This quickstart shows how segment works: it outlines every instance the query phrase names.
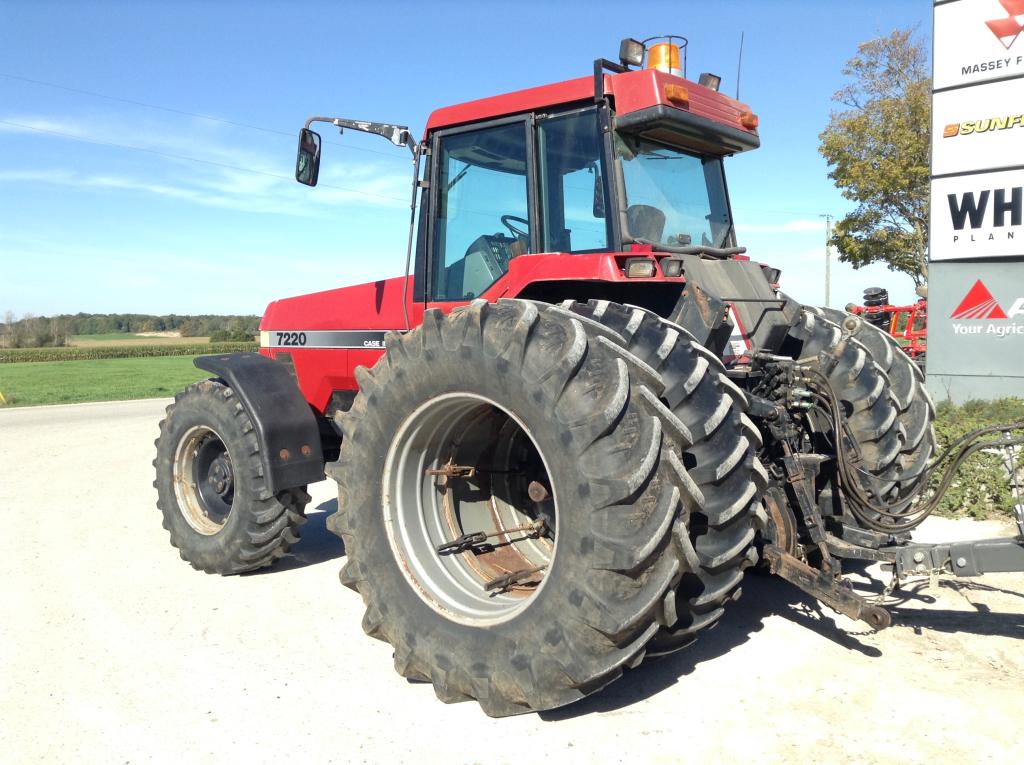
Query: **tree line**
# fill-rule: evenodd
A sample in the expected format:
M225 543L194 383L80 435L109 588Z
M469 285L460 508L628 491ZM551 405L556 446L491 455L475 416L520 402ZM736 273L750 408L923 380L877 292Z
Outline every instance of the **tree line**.
M0 327L0 347L16 348L31 347L60 347L68 344L71 336L120 333L128 334L146 332L178 332L183 337L209 336L214 341L233 341L252 340L257 332L260 317L240 315L187 315L107 314L62 314L50 317L26 314L18 318L8 310Z

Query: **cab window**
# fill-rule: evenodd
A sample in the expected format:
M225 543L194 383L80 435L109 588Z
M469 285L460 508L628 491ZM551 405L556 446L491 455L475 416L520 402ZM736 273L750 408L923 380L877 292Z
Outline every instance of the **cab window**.
M439 140L437 183L438 192L433 233L432 297L436 301L464 301L478 297L508 270L510 259L529 251L527 160L527 126L523 121L494 127L442 136Z
M541 196L544 219L542 248L544 252L582 252L607 250L609 240L604 200L604 186L600 168L602 139L595 108L542 119L538 124Z

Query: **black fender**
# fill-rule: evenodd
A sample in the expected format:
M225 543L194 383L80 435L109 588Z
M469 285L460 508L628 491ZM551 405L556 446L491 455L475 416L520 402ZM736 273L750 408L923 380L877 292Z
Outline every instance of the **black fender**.
M710 344L715 353L722 355L732 329L732 322L725 319L725 307L732 302L753 349L777 353L791 330L801 316L801 305L774 289L770 278L777 279L778 273L767 274L764 266L756 262L730 259L713 260L693 255L681 255L688 286L668 318L691 332L701 344ZM721 331L723 323L727 323L726 329Z
M294 378L281 363L256 353L233 353L214 356L201 356L194 359L195 366L220 378L233 390L249 415L260 443L260 454L267 488L272 494L324 480L324 462L317 420L313 410L303 396Z

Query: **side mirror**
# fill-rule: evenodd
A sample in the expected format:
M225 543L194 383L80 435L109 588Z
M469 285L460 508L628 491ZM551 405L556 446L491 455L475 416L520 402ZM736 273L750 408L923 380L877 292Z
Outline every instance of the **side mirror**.
M300 132L295 177L298 182L308 186L315 186L318 180L321 146L321 138L319 134L307 128L303 128Z

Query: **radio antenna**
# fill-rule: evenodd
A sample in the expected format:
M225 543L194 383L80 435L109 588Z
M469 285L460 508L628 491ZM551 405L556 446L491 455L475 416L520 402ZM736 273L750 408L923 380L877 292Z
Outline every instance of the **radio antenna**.
M740 78L742 63L742 58L744 42L744 32L741 32L741 39L739 49L739 53L737 69L736 92L736 100L739 100L740 86Z

